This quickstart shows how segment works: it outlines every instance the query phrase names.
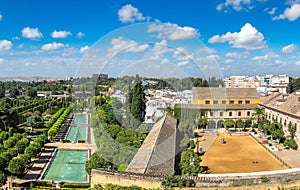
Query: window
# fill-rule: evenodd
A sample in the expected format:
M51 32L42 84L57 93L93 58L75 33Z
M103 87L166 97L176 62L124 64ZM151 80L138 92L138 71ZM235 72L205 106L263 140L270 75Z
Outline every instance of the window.
M232 116L232 112L229 112L229 116Z
M219 116L222 117L223 116L223 112L221 111L220 110Z
M210 100L206 100L205 103L206 104L210 104Z
M213 116L213 112L211 110L210 112L210 116Z
M219 101L215 100L214 99L213 104L218 104L218 102Z
M250 116L250 111L247 111L247 116Z
M239 116L241 116L241 112L239 110L238 115Z
M238 104L242 104L242 100L240 100L239 99Z
M226 104L226 100L222 100L222 104Z
M250 100L246 100L246 104L250 104Z
M232 100L230 100L229 104L234 104L234 101Z

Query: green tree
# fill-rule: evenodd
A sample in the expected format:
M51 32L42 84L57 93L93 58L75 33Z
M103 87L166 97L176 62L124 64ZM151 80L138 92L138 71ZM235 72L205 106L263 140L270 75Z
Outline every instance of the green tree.
M208 123L208 122L207 118L203 117L200 117L197 122L198 127L201 128L206 128L206 127Z
M20 175L24 174L25 170L25 164L26 164L23 159L21 159L17 157L16 157L11 160L10 161L8 165L8 170L11 174L16 175Z
M234 120L230 119L225 119L223 123L223 124L225 128L229 128L235 125L235 124Z
M258 124L262 121L264 120L265 116L264 112L263 112L262 108L256 107L254 109L254 113L252 114L252 118L257 121L255 122Z
M89 160L86 161L86 171L89 175L91 174L91 170L93 169L100 168L108 168L110 165L110 163L108 162L99 155L100 154L96 152L92 154Z
M1 186L5 184L6 184L7 178L6 174L2 171L0 171L0 184Z
M238 119L236 123L236 125L238 128L242 128L245 129L245 125L246 126L244 121L242 119Z
M293 91L295 91L300 89L300 78L295 78L291 79L292 92Z
M13 98L17 98L18 95L19 97L19 89L16 87L11 87L9 90L10 97Z
M26 122L28 126L33 127L31 128L35 128L42 127L44 123L44 122L42 117L38 115L33 115L29 117L28 117Z
M273 138L280 140L284 138L284 134L283 129L281 124L277 122L274 122L270 124L267 129L271 134Z
M188 149L183 150L181 154L180 163L180 170L183 175L189 175L196 176L201 173L202 173L203 169L200 165L200 161L201 161L198 155L192 149L188 148Z
M5 96L5 86L3 82L0 82L0 98L6 97Z
M295 123L294 126L290 121L288 125L288 130L291 136L291 139L294 139L297 128Z
M36 88L32 88L32 87L27 90L27 95L31 97L32 97L32 98L37 96L37 92Z
M146 103L145 105L146 100L144 90L143 92L142 82L139 76L137 75L136 74L134 86L131 92L132 92L132 100L130 108L131 113L134 117L136 119L141 122L143 122L145 118L146 108Z

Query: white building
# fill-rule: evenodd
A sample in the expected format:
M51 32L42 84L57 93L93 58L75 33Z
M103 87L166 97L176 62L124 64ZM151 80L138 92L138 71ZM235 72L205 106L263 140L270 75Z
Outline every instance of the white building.
M268 96L262 101L261 101L259 105L263 107L267 119L271 120L276 121L282 124L285 135L289 136L288 127L289 123L296 125L297 128L295 136L295 139L300 149L300 96L294 93L292 94L285 94L276 92Z

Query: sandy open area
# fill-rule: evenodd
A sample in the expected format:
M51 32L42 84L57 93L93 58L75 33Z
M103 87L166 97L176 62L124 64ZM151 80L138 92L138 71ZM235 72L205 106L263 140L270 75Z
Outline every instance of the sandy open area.
M275 170L288 169L285 166L266 150L251 137L249 136L231 136L227 134L220 134L211 146L205 153L201 158L202 160L201 165L210 167L208 173L238 173L249 172L268 171ZM222 145L221 139L222 135L226 139L226 143Z

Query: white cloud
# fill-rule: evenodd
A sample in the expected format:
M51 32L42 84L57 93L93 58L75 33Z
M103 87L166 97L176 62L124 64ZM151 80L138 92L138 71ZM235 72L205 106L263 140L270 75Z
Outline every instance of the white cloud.
M117 38L113 38L111 41L111 43L112 47L108 49L108 53L107 56L109 57L121 52L141 52L147 49L150 46L147 44L139 44L136 42L132 40L127 40L122 38L124 37L121 37Z
M221 3L216 6L216 10L221 11L225 9L231 8L236 11L247 10L254 8L257 3L261 3L267 1L265 0L225 0L225 2Z
M244 59L248 58L249 54L249 52L245 51L247 52L230 52L226 53L225 57L229 58L233 58Z
M85 34L81 32L78 32L76 36L78 36L76 37L80 39L85 36Z
M178 24L167 23L164 23L160 24L153 24L149 25L147 32L150 33L156 32L158 33L157 37L163 39L176 40L193 38L198 37L200 37L200 33L194 28L187 26L182 27L177 25Z
M269 8L266 8L265 11L270 15L274 15L276 13L277 7L273 7L275 8L272 8L270 11Z
M179 61L182 61L193 60L194 58L193 54L191 53L186 49L182 47L178 47L173 53L173 57Z
M270 56L268 55L265 55L261 56L256 56L252 58L251 59L251 60L258 61L267 61L268 60Z
M5 40L0 40L0 51L10 50L13 45L11 41Z
M3 17L1 13L0 16L0 21L2 21Z
M2 58L0 58L0 64L4 62L5 60Z
M247 23L241 28L240 32L233 32L235 33L227 32L227 33L220 36L221 35L216 35L212 37L207 41L210 43L220 43L227 42L234 48L243 48L247 50L252 50L261 49L266 47L266 42L264 41L264 37L262 33L261 33L254 27L249 23Z
M51 34L51 37L54 38L65 38L73 34L69 31L58 31L54 30Z
M90 47L86 45L86 46L80 48L80 53L84 53L90 49Z
M181 62L180 62L176 65L180 66L183 66L188 65L189 62L187 61L183 61Z
M291 6L291 7L285 9L284 13L283 13L278 16L273 17L273 20L288 19L289 21L293 21L297 20L300 16L300 4L294 4L292 5Z
M281 49L282 52L286 54L288 54L293 53L296 49L296 45L294 44L290 44L286 46Z
M234 62L235 61L231 59L227 59L223 62L227 64Z
M119 19L122 23L126 23L130 22L132 23L136 21L140 21L148 19L147 18L143 16L143 14L139 12L139 10L131 5L132 4L126 4L128 5L124 5L118 12Z
M60 48L65 47L65 45L61 43L52 42L54 43L49 43L42 46L41 49L45 51L55 50Z
M38 28L34 28L27 27L23 28L22 33L22 37L27 38L33 40L39 39L43 37L42 33L40 32Z
M296 63L295 61L295 65L300 65L300 61L297 61Z

